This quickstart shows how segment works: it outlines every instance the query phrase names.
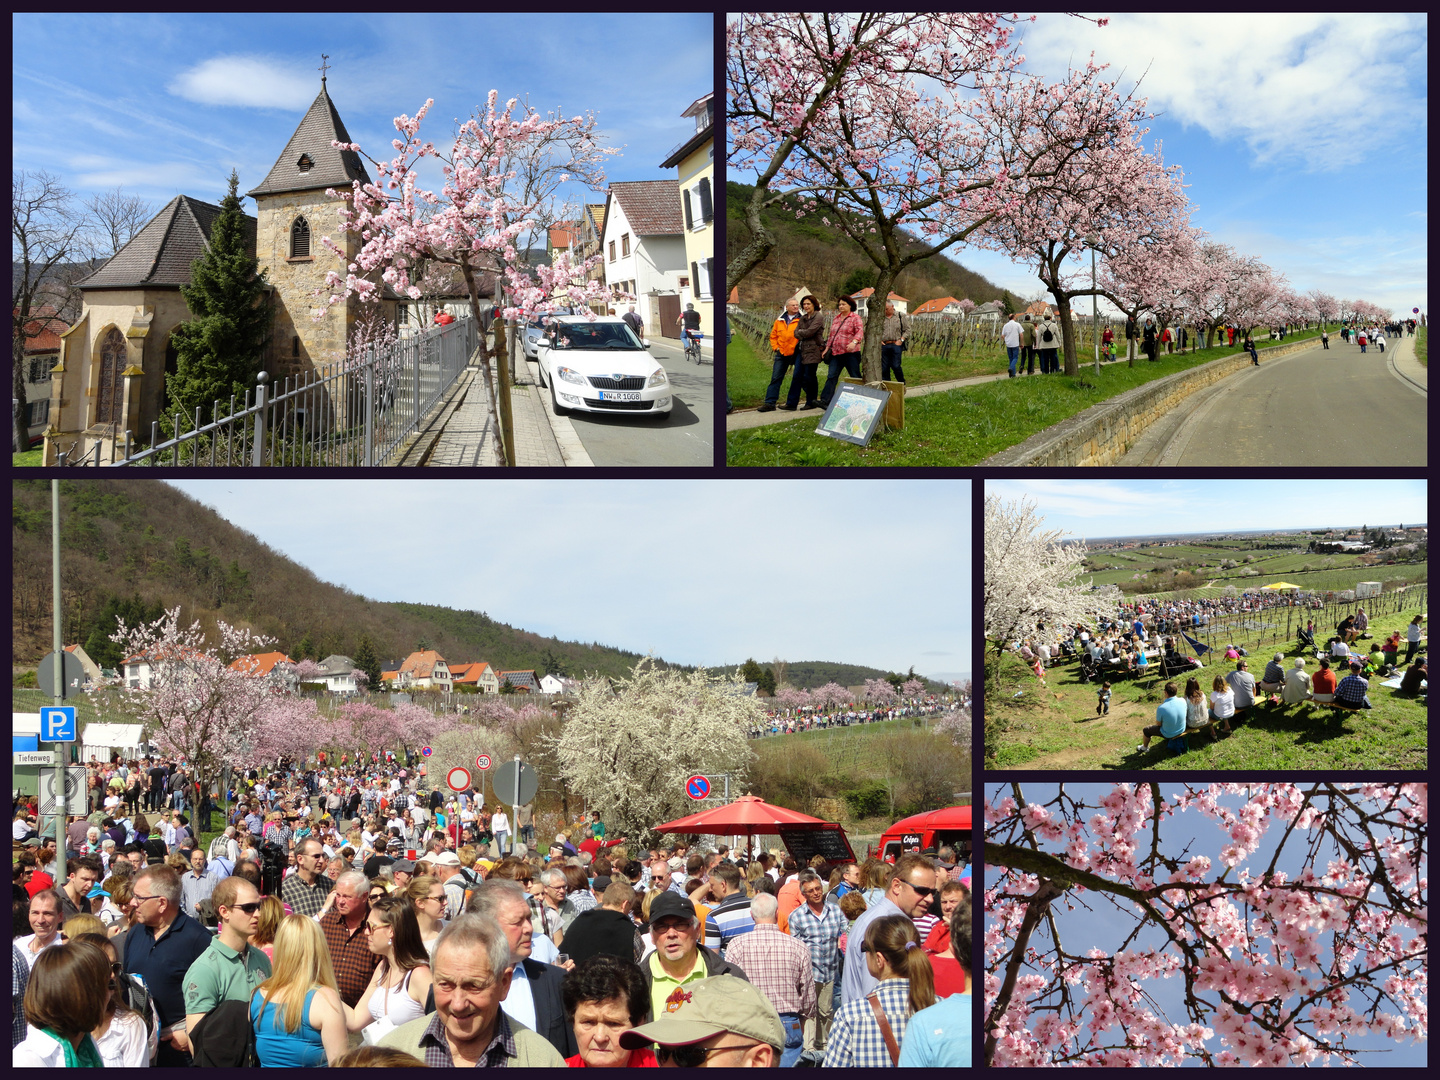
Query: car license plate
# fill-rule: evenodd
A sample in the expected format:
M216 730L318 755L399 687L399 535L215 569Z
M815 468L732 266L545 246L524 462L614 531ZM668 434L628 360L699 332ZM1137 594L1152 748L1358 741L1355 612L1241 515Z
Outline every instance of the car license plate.
M600 399L610 401L640 401L640 392L600 391Z

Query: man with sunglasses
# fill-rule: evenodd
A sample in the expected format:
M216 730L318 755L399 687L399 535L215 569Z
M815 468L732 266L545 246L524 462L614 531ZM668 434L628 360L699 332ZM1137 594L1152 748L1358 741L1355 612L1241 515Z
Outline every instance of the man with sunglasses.
M869 971L862 949L866 928L875 919L889 915L903 915L912 919L925 913L937 891L938 875L932 859L914 853L901 856L893 867L886 893L857 918L849 933L842 980L842 999L847 1002L862 999L878 986L878 981Z
M211 940L207 949L190 966L185 974L183 988L186 1016L186 1030L190 1038L196 1039L200 1021L221 1002L229 1000L248 1001L253 990L272 975L271 964L264 952L248 943L258 927L259 891L244 878L230 877L220 881L210 897L220 917L219 933Z
M650 929L654 950L642 961L641 965L650 995L651 1016L663 1016L672 1002L683 998L694 982L724 974L733 975L743 980L749 980L741 968L724 960L717 952L700 944L702 929L694 904L689 897L668 891L653 897L650 909Z
M323 873L329 861L319 840L308 838L296 850L296 872L286 877L282 883L280 893L282 901L289 906L293 913L314 917L326 908L326 901L335 883Z
M756 987L732 974L702 979L683 988L655 1021L622 1033L618 1038L622 1049L636 1050L653 1042L660 1066L697 1067L775 1067L785 1041L783 1025L777 1011Z

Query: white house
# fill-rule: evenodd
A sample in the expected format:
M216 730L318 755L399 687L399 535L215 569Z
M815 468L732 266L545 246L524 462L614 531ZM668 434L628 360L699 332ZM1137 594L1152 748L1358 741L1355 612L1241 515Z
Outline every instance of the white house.
M985 321L999 321L1003 314L1003 305L997 300L978 306L973 313L976 318Z
M857 312L863 318L868 317L868 304L875 291L872 286L851 294L850 298L857 304ZM893 292L890 292L887 298L888 302L894 304L897 314L907 314L909 300Z
M326 684L327 690L331 693L351 695L359 692L359 686L352 673L355 668L353 660L349 657L336 654L327 657L320 662L321 672L319 678Z
M605 284L613 291L635 296L636 312L642 316L648 337L679 338L678 318L686 303L694 303L686 260L685 237L679 189L673 179L611 183L605 204L603 241ZM619 303L617 310L622 314L627 306Z
M579 689L580 684L576 680L547 673L539 682L540 692L548 694L560 694L573 692Z
M401 665L400 674L410 676L409 685L425 688L438 688L449 693L453 688L453 679L445 658L434 650L412 652Z

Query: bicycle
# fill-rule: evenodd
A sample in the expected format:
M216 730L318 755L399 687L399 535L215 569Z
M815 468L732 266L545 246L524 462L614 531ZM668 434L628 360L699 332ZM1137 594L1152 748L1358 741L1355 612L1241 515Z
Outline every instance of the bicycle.
M696 330L686 330L685 335L685 345L684 350L687 361L693 360L697 365L703 363L703 358L701 350L701 342L703 338L703 332Z

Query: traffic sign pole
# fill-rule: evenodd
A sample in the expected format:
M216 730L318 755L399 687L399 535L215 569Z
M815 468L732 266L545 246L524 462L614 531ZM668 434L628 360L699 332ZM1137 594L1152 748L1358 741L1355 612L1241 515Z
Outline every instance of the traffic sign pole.
M52 603L54 651L57 655L54 683L54 705L62 705L64 693L61 576L60 541L60 512L58 479L52 479L52 576L53 588ZM55 809L56 871L55 881L64 883L67 878L65 856L64 743L56 745L61 752L57 755L54 778L55 789L61 796Z

